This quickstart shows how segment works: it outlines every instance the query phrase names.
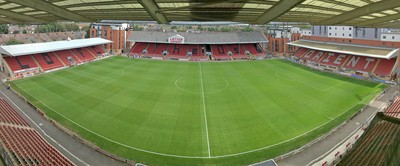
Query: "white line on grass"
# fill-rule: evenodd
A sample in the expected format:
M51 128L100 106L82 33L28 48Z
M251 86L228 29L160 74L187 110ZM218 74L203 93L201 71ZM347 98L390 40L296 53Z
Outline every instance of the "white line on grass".
M90 165L81 159L76 156L65 148L65 147L60 144L50 136L42 129L37 125L35 121L34 121L16 104L3 92L0 89L0 93L2 93L14 106L18 109L33 123L42 133L56 144L62 149L72 156L74 158L86 166L90 166Z
M206 110L205 98L204 93L203 75L202 73L201 62L199 62L200 79L202 96L203 110L205 122L206 136L208 148L208 156L210 159L211 155L210 143L209 139L208 126Z
M172 157L181 158L201 159L208 158L222 158L236 156L242 155L267 149L273 147L277 146L284 143L289 142L305 135L306 135L311 132L318 129L334 120L338 117L349 111L357 105L378 92L379 90L376 91L367 96L362 100L356 103L347 110L336 116L331 120L316 127L304 133L297 136L278 143L263 147L247 151L242 152L216 156L188 156L169 154L162 153L156 152L151 151L138 148L127 145L111 139L97 133L87 128L68 118L59 112L54 109L50 107L34 96L17 85L16 86L18 87L23 91L34 98L35 99L46 107L59 115L72 123L89 132L99 137L116 144L125 147L135 150L152 154L156 154L156 155Z

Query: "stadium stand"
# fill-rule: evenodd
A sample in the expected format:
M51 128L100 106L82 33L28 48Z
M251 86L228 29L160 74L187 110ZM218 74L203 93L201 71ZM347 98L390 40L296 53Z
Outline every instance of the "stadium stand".
M96 60L96 58L106 55L104 50L99 46L105 43L110 43L111 41L99 38L92 38L90 39L85 39L66 41L62 41L43 43L26 44L7 46L0 46L0 52L5 63L3 63L3 68L10 77L11 79L22 78L34 75L41 72L47 72L64 68L68 66L81 64L90 61Z
M213 45L211 46L212 50L212 54L214 59L217 60L231 60L231 56L228 54L228 50L226 49L230 46L226 45Z
M300 48L294 53L294 57L295 56L299 58L300 58L307 52L308 52L309 49L305 48Z
M92 46L92 49L98 53L96 54L106 54L106 52L99 46Z
M160 32L156 32L134 31L131 34L128 40L136 44L131 47L130 54L132 56L140 56L153 58L163 57L171 59L187 59L195 61L200 60L208 60L210 55L215 60L247 59L251 56L258 57L264 57L266 54L260 44L267 42L265 35L260 32L214 32L210 33L206 32L194 33ZM154 55L152 49L156 48ZM142 52L147 49L147 53ZM152 45L147 43L152 42ZM164 51L167 51L164 56Z
M392 102L391 106L386 109L385 113L386 115L398 118L400 118L400 97L398 97Z
M324 69L342 71L360 76L369 77L373 77L376 79L385 81L395 79L395 74L394 70L396 65L397 51L395 48L386 48L355 45L343 45L335 43L326 43L314 41L300 40L288 44L299 48L292 56L293 59L302 63L309 64Z
M158 43L157 44L156 50L154 54L152 54L153 56L158 57L163 56L164 51L165 51L167 50L169 46L168 44Z
M55 52L60 58L64 63L65 64L68 66L75 65L73 64L81 63L81 61L69 50L61 50L63 51L59 51Z
M387 77L391 75L394 65L395 67L396 59L394 58L390 59L380 59L380 60L374 72L375 74L375 75L383 77Z
M27 56L13 57L4 57L4 59L7 63L11 69L12 71L16 71L26 69L38 67L37 65L30 55L25 55Z
M38 62L42 69L43 70L45 71L57 68L64 67L64 66L60 60L58 58L54 52L49 52L51 53L42 53L33 55L33 56L37 62Z
M173 44L175 45L170 45L169 50L168 48L168 53L167 57L174 58L186 58L187 54L187 49L188 49L187 47L189 46L182 44Z
M368 165L390 165L391 160L396 154L394 153L399 144L400 140L400 125L387 121L375 117L368 128L355 145L353 149L337 164L338 166L351 165L357 166Z
M33 128L3 99L0 99L0 145L2 148L1 154L4 158L4 162L8 165L63 165L70 166L74 165L71 161L64 156L56 149L52 146Z
M350 56L348 62L343 65L343 68L366 72L371 73L374 68L375 64L377 63L377 59L373 58L357 56Z
M137 42L139 43L135 43L135 44L131 49L130 53L133 54L142 54L145 49L147 48L148 44L149 43L145 43Z
M86 62L94 60L96 58L85 46L84 48L80 48L72 49L72 51L81 61Z

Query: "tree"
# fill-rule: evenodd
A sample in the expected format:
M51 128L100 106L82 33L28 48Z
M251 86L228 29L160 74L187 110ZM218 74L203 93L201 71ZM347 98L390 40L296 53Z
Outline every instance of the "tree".
M254 31L252 27L249 26L251 25L247 26L241 30L244 32L250 32Z
M15 30L14 29L13 34L19 34L21 32L19 30Z
M0 24L0 34L8 34L9 30L8 32L8 28L9 28L7 24Z
M173 25L175 26L171 26L171 29L177 29L177 26Z
M222 27L221 26L220 31L225 32L229 32L233 30L229 27L225 26L226 27Z
M22 32L23 34L27 34L27 30L25 28Z
M40 26L36 28L35 32L38 33L56 32L65 32L66 30L65 25L61 23L55 22L56 23L51 23L43 25Z
M82 31L86 31L85 38L90 38L90 28L92 28L93 24L92 22L88 27L86 26L82 28Z
M80 30L78 25L75 23L66 23L68 24L64 24L66 31L74 31L75 32Z
M203 29L202 25L198 25L198 28L197 26L198 30L203 31Z
M20 44L24 44L24 42L16 40L17 39L11 39L7 41L6 44L7 45L13 45Z

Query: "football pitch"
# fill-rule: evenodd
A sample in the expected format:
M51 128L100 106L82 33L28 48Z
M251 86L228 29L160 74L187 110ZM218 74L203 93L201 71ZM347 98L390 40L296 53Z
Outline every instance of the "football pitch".
M116 155L151 165L242 165L257 162L284 154L309 142L338 125L351 116L385 88L385 85L340 76L312 70L285 60L273 60L222 62L193 62L159 61L121 57L113 57L88 64L12 82L12 86L51 118L100 147Z

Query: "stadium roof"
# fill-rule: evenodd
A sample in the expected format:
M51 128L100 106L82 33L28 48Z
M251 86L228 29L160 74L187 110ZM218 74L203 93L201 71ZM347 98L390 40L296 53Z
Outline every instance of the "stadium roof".
M81 22L97 22L101 20L124 20L147 21L156 21L160 23L168 23L172 21L228 21L248 23L263 24L273 21L282 22L307 22L317 25L344 25L359 26L382 27L398 27L400 24L400 0L212 0L214 1L206 0L0 0L0 23L39 23L65 20L69 20Z
M139 42L162 43L169 43L168 38L178 35L184 38L184 44L228 44L249 43L264 43L268 42L265 36L262 32L198 32L200 33L193 32L187 33L189 32L155 32L137 31L133 31L130 36L128 40L130 41Z
M4 46L0 46L0 52L2 55L17 56L27 55L41 53L63 50L78 48L86 47L104 44L111 43L112 43L112 41L100 38L91 38L87 39L79 39L67 41L59 41L51 42L39 43L23 44Z
M322 42L316 41L302 40L298 40L287 44L289 44L289 45L301 47L318 50L330 52L340 53L354 55L364 56L378 58L384 58L389 59L395 57L397 57L399 53L399 49L394 48L376 47L360 45L348 44L349 43L344 44L338 43Z

